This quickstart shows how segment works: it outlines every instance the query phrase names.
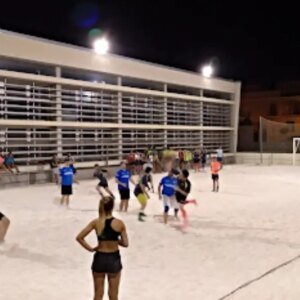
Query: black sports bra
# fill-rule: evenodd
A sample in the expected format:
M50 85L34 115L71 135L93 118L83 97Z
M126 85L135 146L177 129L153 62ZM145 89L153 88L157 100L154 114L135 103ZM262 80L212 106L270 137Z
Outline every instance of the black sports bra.
M121 233L114 230L111 226L111 224L114 219L115 218L109 218L111 219L106 219L105 222L104 228L101 234L98 234L98 240L99 242L104 241L118 241L121 234Z

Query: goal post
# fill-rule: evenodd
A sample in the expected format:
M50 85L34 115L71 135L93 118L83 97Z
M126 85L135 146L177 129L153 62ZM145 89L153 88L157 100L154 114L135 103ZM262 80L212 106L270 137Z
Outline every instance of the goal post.
M294 138L293 139L293 166L297 165L296 164L296 156L297 152L300 148L300 137L296 137Z

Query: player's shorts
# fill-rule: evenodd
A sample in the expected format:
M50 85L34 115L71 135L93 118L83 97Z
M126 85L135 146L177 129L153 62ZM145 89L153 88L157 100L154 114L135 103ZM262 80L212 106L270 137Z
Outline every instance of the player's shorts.
M186 201L186 199L187 197L183 195L178 196L180 195L177 196L176 194L176 201L180 204L184 204Z
M146 205L148 200L147 196L145 195L147 194L142 193L136 196L141 205Z
M212 179L214 180L218 180L219 178L219 174L212 174Z
M119 251L111 253L97 252L95 253L92 265L92 271L96 273L119 273L122 269L121 257Z
M64 196L72 195L72 185L67 186L63 185L61 187L61 194Z
M200 163L200 159L194 159L194 163L196 164Z
M221 163L223 162L223 158L221 157L217 157L217 161Z
M99 187L108 188L108 184L107 183L103 183L99 182L98 185Z
M177 201L174 194L174 196L172 196L162 195L163 201L164 208L165 207L169 207L170 209L170 207L175 209L179 209L179 206Z
M0 212L0 221L6 216L4 214Z
M120 189L119 191L121 201L122 200L129 200L130 198L130 189Z

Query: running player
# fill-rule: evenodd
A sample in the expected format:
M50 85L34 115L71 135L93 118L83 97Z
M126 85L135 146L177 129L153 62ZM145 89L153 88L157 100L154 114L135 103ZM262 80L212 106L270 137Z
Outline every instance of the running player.
M124 247L128 247L129 243L125 225L122 221L114 218L112 214L114 203L113 197L105 197L100 200L99 209L99 217L91 222L79 233L76 239L84 249L90 252L95 252L92 265L92 269L94 282L94 300L102 300L104 295L106 276L108 279L109 286L108 288L109 300L118 300L119 287L121 276L122 264L119 250L119 246ZM93 231L97 234L98 244L96 247L92 247L84 238Z
M218 161L217 160L216 156L212 156L211 166L211 170L213 183L213 192L218 192L219 190L219 172L222 168L222 164Z
M179 209L179 206L176 200L175 196L175 192L177 188L177 183L178 185L177 178L174 176L179 174L179 172L178 171L173 169L169 171L167 176L163 177L161 181L160 182L158 189L159 200L163 200L164 210L164 223L167 224L168 222L168 215L170 207L174 208L175 217L177 218ZM162 192L161 190L162 187Z
M59 170L60 171L61 181L61 192L62 196L60 204L62 205L66 204L67 208L69 205L69 198L71 194L72 196L73 190L72 192L73 178L74 177L73 168L69 165L71 165L70 159L66 158L64 167Z
M101 189L102 187L113 199L115 198L112 192L109 188L107 179L104 175L103 173L105 173L108 171L104 169L101 169L99 165L97 163L95 166L94 178L95 177L100 180L99 181L98 185L96 186L96 190L98 191L100 195L103 195Z
M185 169L183 169L178 179L178 186L180 190L176 190L176 199L179 204L179 208L182 214L183 220L183 228L187 228L188 222L187 214L184 208L185 205L190 203L197 204L196 200L187 200L187 197L191 190L191 183L188 178L189 176L189 171Z
M122 167L117 172L115 177L118 184L118 188L120 195L121 202L120 203L120 212L125 211L123 212L127 212L130 196L130 192L129 181L131 181L135 186L135 183L132 178L132 174L126 168L126 163L122 162L120 167Z
M10 224L10 220L2 213L0 211L0 243L3 243L8 229Z
M147 204L148 199L150 199L150 197L146 190L146 188L148 184L148 177L150 174L153 168L147 167L141 177L138 183L135 188L134 193L141 205L140 211L138 216L138 220L143 222L146 216L144 212Z

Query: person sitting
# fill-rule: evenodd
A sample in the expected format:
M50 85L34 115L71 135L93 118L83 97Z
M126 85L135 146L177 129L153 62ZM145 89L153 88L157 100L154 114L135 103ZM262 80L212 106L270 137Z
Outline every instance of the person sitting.
M18 166L15 164L15 160L13 155L12 152L13 151L9 151L7 155L5 156L4 161L5 166L8 170L10 172L13 174L14 174L13 169L15 169L17 173L20 173Z

